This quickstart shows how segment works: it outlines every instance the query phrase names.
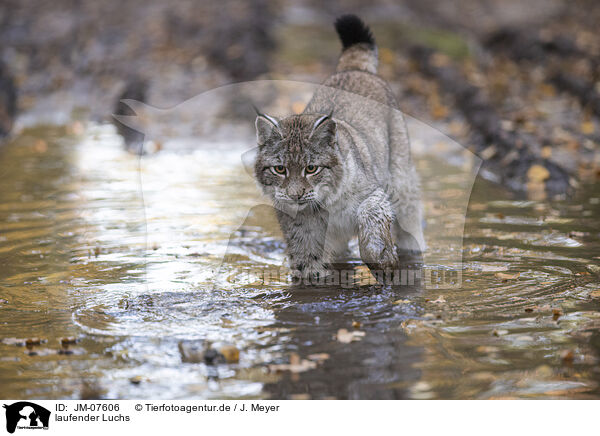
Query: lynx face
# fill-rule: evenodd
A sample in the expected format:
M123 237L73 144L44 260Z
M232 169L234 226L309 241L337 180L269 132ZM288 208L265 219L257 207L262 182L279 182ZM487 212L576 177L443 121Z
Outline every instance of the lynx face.
M308 207L315 209L327 206L333 201L341 180L342 168L336 137L336 123L329 116L317 115L294 115L279 121L272 117L260 114L256 120L257 138L259 150L255 165L255 176L266 195L270 196L276 206L287 208L292 207L300 209Z

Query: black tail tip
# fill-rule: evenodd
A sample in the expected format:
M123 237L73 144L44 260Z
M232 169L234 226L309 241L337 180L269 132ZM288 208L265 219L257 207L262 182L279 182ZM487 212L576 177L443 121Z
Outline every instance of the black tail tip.
M367 44L373 47L375 46L375 40L368 26L358 17L352 14L346 14L348 15L343 15L337 18L335 22L335 28L341 40L344 50L356 44L363 43Z

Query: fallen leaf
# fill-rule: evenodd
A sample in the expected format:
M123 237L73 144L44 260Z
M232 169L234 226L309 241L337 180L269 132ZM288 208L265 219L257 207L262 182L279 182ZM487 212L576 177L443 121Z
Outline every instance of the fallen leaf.
M557 321L562 314L563 313L559 310L561 309L553 309L553 320L556 321Z
M338 341L342 343L349 343L355 341L359 341L361 338L365 336L365 332L361 331L351 331L351 332L346 329L339 329L336 336Z
M379 58L383 65L384 64L392 64L396 61L397 57L396 53L392 50L386 47L381 47L379 51Z
M443 295L440 295L436 300L432 301L432 303L439 304L447 303Z
M586 135L590 135L594 133L595 129L594 125L592 121L585 121L581 123L581 132Z
M495 274L495 277L500 279L503 280L512 280L517 279L520 275L520 273L516 273L512 274L508 273L503 273L499 272Z
M495 353L499 351L500 350L496 347L490 346L478 346L476 349L477 352L484 353Z
M352 321L352 327L355 328L360 328L362 325L362 323L358 321Z
M28 347L32 347L36 345L40 345L42 341L40 338L30 338L25 341L25 345Z
M73 337L64 337L60 339L60 342L63 347L64 346L75 344L77 342L77 338Z
M295 353L290 354L290 364L274 364L268 365L269 372L281 372L288 371L292 373L299 373L304 372L317 367L317 363L306 359L302 359Z
M492 335L495 336L501 336L505 335L509 333L508 330L502 329L495 329L492 331Z
M548 169L540 165L535 164L530 167L527 173L528 179L532 182L542 182L549 178L550 176Z
M37 139L34 144L34 150L38 153L44 153L47 151L48 147L48 145L46 141L42 139Z
M574 352L571 350L567 350L561 354L561 357L564 364L570 365L574 362L575 356Z
M140 376L133 376L135 377L131 377L129 380L131 384L138 385L143 381L143 378Z
M317 353L309 355L308 354L307 358L314 361L321 362L330 358L330 355L327 353Z
M552 148L549 146L546 146L542 147L540 155L542 156L540 157L547 159L551 157L552 155Z

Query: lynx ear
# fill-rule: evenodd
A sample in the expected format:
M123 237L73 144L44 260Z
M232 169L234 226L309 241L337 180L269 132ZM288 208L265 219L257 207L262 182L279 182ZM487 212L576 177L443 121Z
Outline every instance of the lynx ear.
M257 137L257 142L259 146L264 145L274 132L280 136L281 136L279 125L277 119L268 115L257 112L257 117L255 122Z
M311 132L309 136L309 140L315 139L320 142L324 142L328 144L328 145L332 145L334 141L336 133L336 125L335 121L331 118L333 110L329 115L325 115L317 119L314 124Z

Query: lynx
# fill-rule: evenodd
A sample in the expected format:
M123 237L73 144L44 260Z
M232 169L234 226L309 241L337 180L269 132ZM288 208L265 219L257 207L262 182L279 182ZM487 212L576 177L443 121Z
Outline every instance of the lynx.
M357 236L361 259L372 270L392 270L398 266L399 256L405 253L421 253L425 247L422 229L422 216L418 175L412 162L406 125L394 96L386 82L376 74L378 61L377 48L370 29L355 15L343 15L336 20L335 27L344 47L335 72L318 88L303 113L280 119L257 111L256 126L258 150L254 171L259 186L273 202L286 243L290 266L305 278L326 274L331 265L346 255L350 239Z

